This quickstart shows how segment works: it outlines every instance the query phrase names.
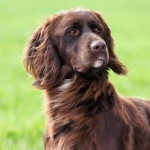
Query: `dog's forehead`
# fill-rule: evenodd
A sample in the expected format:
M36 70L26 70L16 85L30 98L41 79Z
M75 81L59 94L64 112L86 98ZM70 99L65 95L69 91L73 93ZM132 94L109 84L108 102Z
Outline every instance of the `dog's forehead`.
M63 22L70 21L83 21L81 22L86 21L93 21L91 20L95 21L99 21L98 17L91 11L90 10L80 9L73 9L75 10L70 10L62 11L58 14L62 16L62 18Z

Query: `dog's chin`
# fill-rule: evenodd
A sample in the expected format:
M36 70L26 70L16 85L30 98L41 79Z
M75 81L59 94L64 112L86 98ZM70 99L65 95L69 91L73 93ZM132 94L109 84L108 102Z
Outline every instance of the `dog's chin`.
M85 66L83 65L74 67L74 70L77 72L82 73L86 73L91 70L98 70L102 67L104 67L105 61L102 59L100 58L94 62L89 66Z
M92 68L99 68L103 66L104 60L100 59L96 60L92 65Z
M97 71L101 69L101 68L105 68L107 65L109 60L108 57L100 56L98 58L92 61L90 60L88 61L87 59L85 63L85 61L79 61L76 63L72 64L73 68L74 71L80 73L86 73L93 70L97 70Z
M100 57L92 64L92 68L98 69L99 68L105 68L107 66L109 59L108 57Z

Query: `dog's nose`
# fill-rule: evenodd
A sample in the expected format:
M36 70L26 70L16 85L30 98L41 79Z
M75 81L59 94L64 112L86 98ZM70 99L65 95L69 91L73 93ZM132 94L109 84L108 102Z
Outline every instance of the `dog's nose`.
M99 41L93 41L90 46L92 51L98 52L101 51L103 52L106 48L106 44L104 42L97 40Z

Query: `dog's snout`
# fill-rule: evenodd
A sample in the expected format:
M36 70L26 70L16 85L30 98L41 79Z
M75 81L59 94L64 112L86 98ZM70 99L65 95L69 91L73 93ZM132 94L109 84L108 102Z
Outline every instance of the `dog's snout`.
M93 41L90 46L92 51L98 52L99 51L104 51L106 48L106 44L102 41L96 40L98 41Z

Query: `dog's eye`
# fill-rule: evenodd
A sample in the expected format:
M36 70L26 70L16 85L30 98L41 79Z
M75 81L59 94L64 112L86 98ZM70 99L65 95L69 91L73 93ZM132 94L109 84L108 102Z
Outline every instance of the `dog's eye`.
M93 31L94 33L99 34L102 32L101 29L97 28L94 28Z
M69 31L68 34L70 36L75 36L79 35L80 31L77 29L73 29Z

